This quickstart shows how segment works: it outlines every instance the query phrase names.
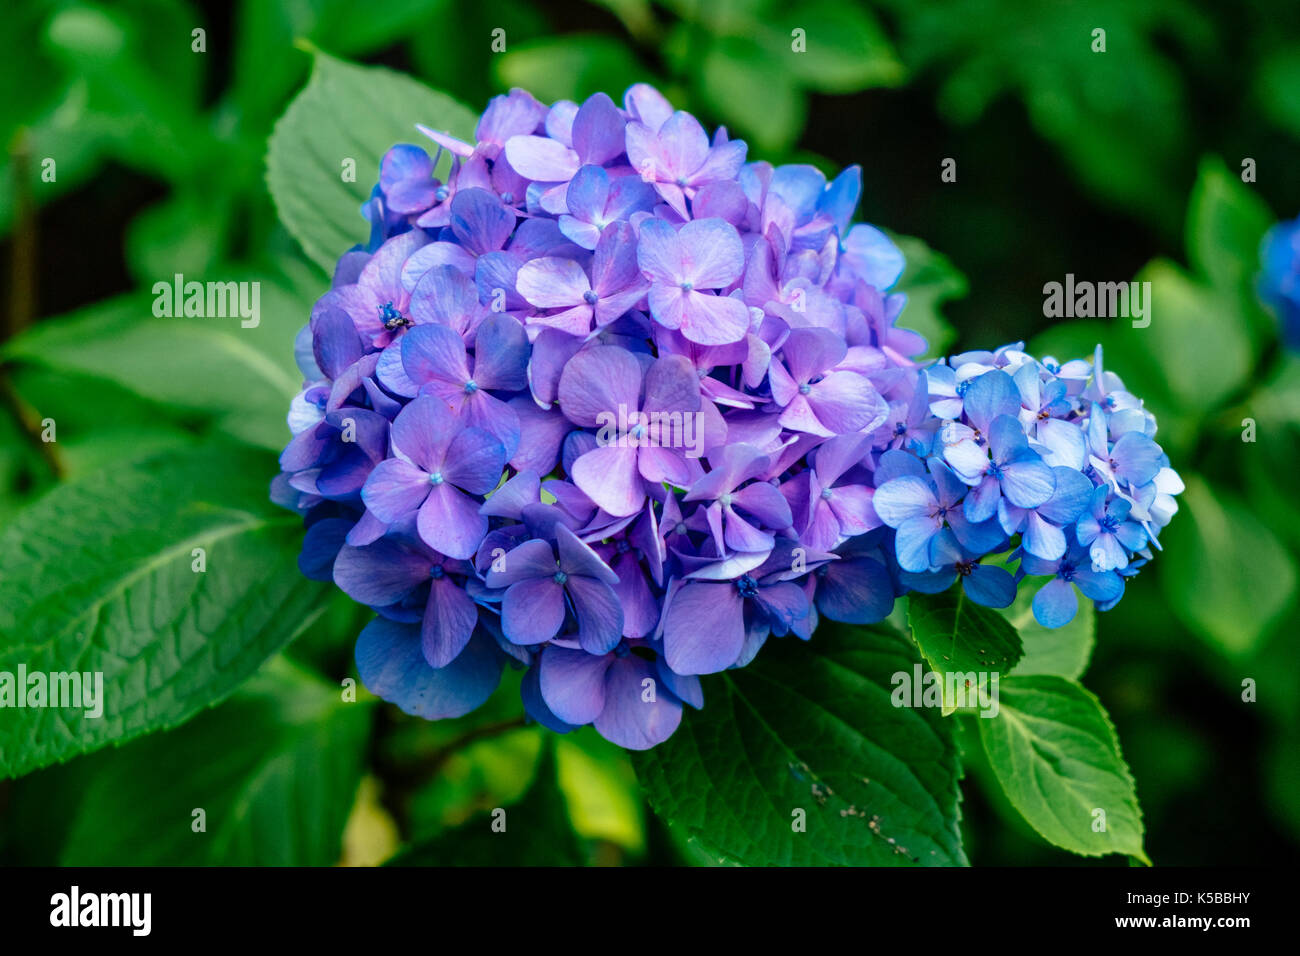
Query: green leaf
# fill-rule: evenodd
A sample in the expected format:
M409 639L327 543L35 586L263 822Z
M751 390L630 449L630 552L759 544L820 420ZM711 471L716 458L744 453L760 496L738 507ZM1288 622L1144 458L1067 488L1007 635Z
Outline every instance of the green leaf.
M311 623L323 603L324 585L303 578L295 561L301 540L300 517L272 506L266 492L277 467L272 457L230 445L116 465L57 488L25 509L0 537L0 671L102 673L103 716L87 717L82 707L31 707L6 710L0 729L0 777L18 775L96 748L176 725L227 696L265 660ZM194 571L195 548L204 548L206 571Z
M525 88L545 103L566 98L580 103L595 92L605 92L618 102L627 86L647 79L646 70L624 43L613 37L591 34L532 40L509 45L505 52L493 57L493 71L499 86Z
M208 275L216 281L255 283L259 304L257 325L244 328L240 316L158 318L153 312L162 290L152 299L136 294L108 300L62 317L40 322L0 348L0 357L106 379L142 397L177 410L201 413L230 435L263 448L280 450L290 436L285 421L291 398L300 390L302 378L293 361L294 335L308 320L311 301L277 278L231 266ZM160 284L171 290L174 281L170 276Z
M542 759L533 785L518 803L478 815L460 827L413 846L390 862L391 866L483 866L498 865L521 866L575 866L584 862L584 856L571 828L565 801L558 784L554 750L548 740L543 743Z
M1256 79L1256 93L1270 119L1296 139L1300 139L1300 45L1292 45L1274 51L1261 60Z
M1134 783L1122 756L1115 731L1097 698L1081 686L1058 675L1008 677L1000 683L1000 711L996 717L976 720L988 762L1009 800L1042 837L1060 847L1088 857L1121 852L1150 864L1143 848L1143 826Z
M996 693L997 681L1017 664L1023 653L1022 642L1014 627L998 612L971 602L959 586L934 595L915 593L908 597L908 620L912 636L927 663L943 680L944 715L950 713L959 706L969 706L986 693ZM975 699L963 695L975 692Z
M783 5L774 29L760 29L757 40L775 56L777 70L802 85L823 93L849 93L875 86L895 86L904 80L905 70L878 23L866 9L829 0L815 0L791 6ZM803 31L804 49L795 50L795 28Z
M1017 677L1029 675L1056 675L1075 680L1079 679L1087 668L1095 642L1096 614L1093 601L1080 600L1078 612L1070 623L1060 628L1046 628L1039 624L1033 615L1032 602L1039 582L1021 585L1016 600L1011 607L999 610L1018 632L1025 654L1015 666L1014 672Z
M809 645L790 638L769 641L755 661L745 668L720 674L705 683L705 709L688 712L673 737L632 757L654 812L719 861L751 865L964 865L959 832L959 767L950 725L933 709L896 707L890 697L894 674L911 675L920 662L906 640L890 630L822 627Z
M969 285L964 275L954 267L948 258L932 249L919 238L897 235L890 235L905 256L905 269L893 291L906 292L908 299L897 323L901 327L916 331L925 337L928 345L926 356L941 356L956 337L956 332L942 314L941 307L948 300L966 296Z
M645 848L644 806L628 752L604 739L589 726L558 739L555 743L559 785L565 797L574 829L582 838L609 841L637 854Z
M1222 488L1213 489L1196 474L1184 474L1186 492L1179 497L1180 511L1162 534L1163 551L1157 561L1162 587L1171 609L1188 627L1228 655L1239 656L1254 652L1293 602L1297 580L1295 561L1269 527L1259 520L1250 508Z
M359 67L318 51L310 81L276 124L270 140L267 157L267 184L282 222L314 262L330 272L345 251L368 237L368 225L358 210L378 180L379 162L386 150L397 143L427 144L414 125L419 123L464 139L472 139L478 117L462 104L406 76L381 67ZM355 181L343 181L346 160L355 163Z
M1215 157L1202 160L1198 178L1190 197L1187 222L1187 245L1190 262L1215 286L1228 291L1236 291L1250 287L1259 268L1259 250L1262 237L1274 220L1266 204L1238 175L1230 173L1219 158Z
M68 766L84 791L59 863L72 866L132 865L327 866L339 861L342 834L360 781L373 708L369 702L343 703L341 690L276 657L222 707L202 714L184 726ZM195 809L203 810L203 829L196 832Z
M806 96L782 69L779 60L755 46L751 40L736 38L719 38L692 62L697 70L696 89L712 111L736 132L752 142L756 150L769 153L789 149L803 128L806 112ZM763 96L753 96L753 90L762 88ZM684 48L691 49L688 41Z

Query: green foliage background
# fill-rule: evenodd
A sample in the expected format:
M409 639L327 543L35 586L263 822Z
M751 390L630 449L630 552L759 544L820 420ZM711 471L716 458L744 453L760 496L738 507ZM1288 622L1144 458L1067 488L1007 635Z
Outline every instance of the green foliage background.
M678 746L634 762L589 730L558 740L518 721L517 675L471 718L428 725L369 700L338 702L364 611L297 575L295 524L263 500L296 381L291 341L327 279L319 265L363 234L360 218L306 252L281 225L267 189L267 138L310 72L311 50L404 72L475 110L510 85L550 100L655 81L674 102L750 141L751 157L864 167L863 219L894 229L909 260L905 322L929 336L934 354L1025 339L1033 351L1069 359L1104 343L1107 362L1159 417L1160 440L1189 485L1158 557L1115 609L1067 636L1042 632L1021 606L1010 612L1026 651L1004 700L1031 729L1048 690L1093 723L1088 745L1105 751L1117 730L1143 812L1146 856L1158 864L1276 862L1300 848L1300 650L1295 622L1300 523L1300 362L1278 346L1275 323L1253 294L1260 236L1273 221L1300 213L1300 8L1288 1L948 0L859 4L814 0L597 0L593 2L256 0L222 2L20 0L0 33L0 260L6 272L0 371L0 666L99 669L127 690L123 712L95 727L49 714L37 753L10 710L1 714L0 860L10 863L501 863L480 815L506 805L536 841L512 846L510 862L629 864L758 860L745 825L690 839L722 813L685 783L704 771ZM931 717L956 728L940 762L962 759L960 842L919 806L956 807L942 779L922 780L903 823L940 862L1122 864L1122 855L1082 860L1047 842L1093 853L1026 821L1025 796L983 757L1007 746L1013 725L928 714L896 732L929 747ZM707 710L799 692L763 675L802 668L860 688L835 754L870 763L876 707L865 684L897 650L877 635L825 629L809 647L769 648L751 671L706 682ZM261 281L261 326L152 317L150 287L174 276ZM1070 274L1097 281L1150 280L1154 290L1153 323L1043 319L1041 286ZM373 182L393 117L359 112L343 132L355 139L359 190ZM766 860L834 863L859 837L846 827L829 840L765 846ZM212 568L204 590L187 564L164 561L203 545ZM826 795L794 762L787 778L766 785ZM56 444L30 440L46 417L58 423ZM312 208L281 209L286 223L313 221ZM190 815L203 807L207 839L194 838ZM793 29L806 31L807 54L790 54ZM955 158L957 182L940 182L940 163ZM1091 50L1096 27L1107 30L1106 53ZM1257 701L1242 702L1243 680L1257 682ZM771 734L813 734L795 722Z

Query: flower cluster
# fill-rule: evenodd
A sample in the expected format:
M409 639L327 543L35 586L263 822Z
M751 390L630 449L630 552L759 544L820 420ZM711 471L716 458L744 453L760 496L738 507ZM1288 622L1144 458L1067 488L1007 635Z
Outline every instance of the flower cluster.
M1260 296L1276 309L1281 325L1282 336L1286 347L1294 351L1300 350L1300 218L1274 225L1264 238L1261 251L1262 271L1259 280Z
M394 146L364 212L372 227L370 242L344 254L297 345L305 387L293 403L274 499L306 517L301 568L377 611L355 649L360 677L372 692L427 719L464 715L492 694L507 660L526 668L521 691L528 715L557 732L588 724L619 746L643 750L671 735L686 705L703 706L699 676L747 664L770 636L810 637L820 617L863 625L884 619L907 589L940 590L960 575L972 599L1001 607L1016 593L1010 572L979 561L1018 542L1019 574L1052 575L1034 603L1046 624L1072 615L1072 582L1103 607L1113 604L1173 510L1177 479L1152 439L1154 420L1098 364L1037 362L1012 347L921 369L923 338L894 324L906 297L891 290L904 268L901 253L879 229L849 222L860 196L857 166L829 181L813 167L746 162L746 144L706 130L649 86L635 85L619 106L604 94L546 107L519 89L491 101L470 144L420 127L437 147ZM446 182L434 175L449 154Z
M1067 624L1077 614L1076 588L1105 611L1121 600L1126 578L1137 574L1177 507L1174 496L1185 489L1155 440L1156 420L1113 374L1104 370L1100 346L1093 362L1036 360L1014 345L990 352L965 353L921 371L918 392L928 397L930 415L918 414L925 428L913 431L904 447L883 452L875 468L874 511L895 532L893 550L903 588L932 594L945 590L959 580L967 598L988 607L1006 607L1015 600L1019 580L1045 577L1031 604L1040 624L1053 628ZM1010 551L1005 559L983 563L987 558Z

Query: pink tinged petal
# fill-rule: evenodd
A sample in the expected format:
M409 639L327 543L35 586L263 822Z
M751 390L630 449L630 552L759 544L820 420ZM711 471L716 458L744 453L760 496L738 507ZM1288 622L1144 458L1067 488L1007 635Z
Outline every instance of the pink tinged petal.
M379 463L371 473L361 491L361 496L367 508L377 519L385 524L390 524L416 511L427 498L430 488L427 473L400 459L388 459Z
M831 486L849 469L863 462L871 446L871 441L868 435L846 434L831 439L819 446L816 451L815 466L817 477L823 486Z
M683 225L678 234L685 280L690 282L698 289L717 289L727 287L740 276L744 265L744 249L739 235L733 226L720 218L694 220Z
M668 169L661 171L660 179L675 181L689 176L701 167L709 156L710 147L707 135L698 120L689 113L679 110L672 115L659 130L658 143L660 154Z
M883 423L888 416L888 406L868 379L854 372L839 371L830 373L822 381L812 385L808 397L808 403L820 422L834 434L871 430Z
M661 411L672 412L694 412L699 410L701 402L699 377L690 361L683 356L671 355L657 359L649 368L645 377L645 398L641 408L647 412Z
M616 594L610 584L593 578L571 575L565 585L571 595L575 614L578 622L578 637L583 650L592 655L606 654L617 646L622 635L624 619L622 607Z
M505 154L510 166L527 179L540 182L563 182L571 179L580 167L579 155L572 149L560 142L546 137L534 136L512 136L505 142Z
M819 499L813 503L809 522L800 535L800 541L809 548L820 551L829 551L837 545L841 537L840 521L826 502Z
M578 353L569 360L560 378L558 393L561 408L565 415L576 424L591 428L604 424L610 415L617 417L621 405L629 411L638 410L642 377L641 364L632 353L616 346L597 346Z
M692 291L685 294L680 327L683 335L692 342L705 345L723 345L740 341L749 331L750 312L741 299L733 297L713 295Z
M578 726L584 725L594 720L606 706L605 689L606 673L613 658L607 655L593 655L583 651L551 645L543 649L537 663L541 694L550 710L564 722Z
M454 661L469 642L477 621L477 606L462 589L447 577L433 580L421 630L421 642L425 660L434 668L444 667Z
M610 192L610 180L605 170L598 165L586 165L579 169L568 186L565 197L568 210L571 215L587 223L598 222L603 215ZM599 236L599 228L595 233Z
M573 121L572 134L573 147L582 162L599 165L606 163L624 153L626 119L608 96L603 93L596 93L583 104Z
M402 339L401 350L402 366L409 380L418 385L435 382L460 388L471 378L464 343L460 335L451 328L441 325L421 325L409 330Z
M770 528L779 530L789 527L793 520L789 503L778 488L766 481L756 481L746 486L733 494L733 505L751 515Z
M652 285L648 293L648 304L652 317L661 325L670 329L680 329L685 319L686 293L674 285Z
M448 447L445 461L440 473L445 482L475 494L486 494L499 484L506 460L506 452L501 442L490 433L481 428L469 427L457 434Z
M673 110L667 99L656 88L644 83L639 83L629 87L624 96L624 107L633 118L648 127L652 132L657 131L672 114Z
M572 259L545 257L528 261L519 269L516 285L520 294L533 305L540 308L567 308L582 302L584 294L591 290L588 278L580 265Z
M575 484L603 510L614 516L624 516L636 513L645 501L645 493L637 467L638 453L637 448L609 445L599 447L582 455L573 464L573 479Z
M566 607L564 590L552 577L522 580L509 588L503 598L501 609L502 630L508 640L515 644L526 645L540 644L553 638L560 630L564 622Z
M510 404L480 390L465 396L460 410L462 418L468 425L479 428L496 438L502 446L503 454L502 466L516 454L521 436L520 420L515 410Z
M446 265L433 267L418 280L411 295L410 315L419 324L445 326L463 335L471 326L471 320L482 313L477 288L468 274L455 266ZM468 271L473 272L474 267L471 263ZM438 242L437 246L450 245Z
M670 223L660 219L648 219L640 225L637 249L637 261L639 267L646 277L658 283L669 285L677 285L684 281L686 269L683 248L676 231Z
M637 464L639 473L646 481L657 484L666 482L680 488L688 486L693 479L694 472L686 460L682 450L673 448L643 447L638 450Z
M842 486L832 489L832 496L827 503L838 519L843 533L848 536L855 536L880 526L881 522L873 506L873 490L864 486Z
M734 180L743 165L747 155L747 144L739 139L712 148L705 160L688 179L688 184L692 186L701 186L708 183Z
M664 644L667 663L674 672L685 675L713 673L726 669L739 657L745 642L743 602L734 584L693 582L681 588L672 597L665 614L664 631Z
M656 688L657 674L650 663L633 654L613 661L606 676L605 707L594 722L595 729L606 739L618 746L631 750L645 750L655 746L670 737L680 724L682 705L677 696L663 687Z
M430 492L418 512L417 529L422 540L429 546L451 558L464 559L472 558L488 529L488 519L479 513L479 503L444 481L442 485L430 486Z

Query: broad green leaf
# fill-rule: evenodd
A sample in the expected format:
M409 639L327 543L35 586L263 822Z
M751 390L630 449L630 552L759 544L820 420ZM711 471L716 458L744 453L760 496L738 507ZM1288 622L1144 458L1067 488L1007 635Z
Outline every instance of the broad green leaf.
M1143 848L1143 826L1134 783L1121 754L1114 728L1096 697L1076 683L1058 675L1008 677L1001 682L998 717L975 720L990 765L1009 800L1042 837L1060 847L1088 857L1120 852L1149 863Z
M230 694L271 655L309 625L324 603L325 586L302 577L295 559L301 541L300 518L270 504L266 489L277 468L272 457L235 446L219 446L114 466L56 488L24 510L0 537L0 674L68 672L102 674L102 716L86 717L84 707L34 707L7 709L0 725L0 777L15 776L87 751L181 723ZM207 570L195 571L199 548Z
M230 267L208 274L207 280L240 283L251 307L255 290L259 309L255 327L236 312L226 317L158 317L154 312L161 298L173 299L174 277L164 278L151 298L138 294L118 297L56 319L40 322L0 348L0 357L105 379L152 401L211 419L224 431L248 443L279 451L290 437L285 420L290 402L303 383L293 359L294 336L310 317L310 301L276 277Z
M1265 57L1259 65L1256 81L1256 93L1268 115L1276 125L1286 130L1294 139L1300 139L1300 45L1294 44L1274 51Z
M462 825L412 847L388 863L394 866L482 866L497 865L520 866L571 866L583 863L583 854L571 827L563 796L558 785L554 750L548 740L543 742L541 762L532 785L519 802L480 814Z
M893 86L903 82L905 71L881 28L869 11L859 6L822 0L782 6L772 29L759 29L757 39L774 57L776 70L806 87L825 93L848 93L876 86ZM796 46L797 38L803 45Z
M81 866L119 865L328 866L339 860L343 831L360 781L373 709L371 702L343 702L340 689L276 658L221 707L201 714L185 726L132 743L118 751L95 755L67 767L84 791L59 863ZM203 810L201 830L194 814L195 809Z
M612 842L635 854L645 848L645 831L643 808L635 773L628 752L602 738L589 726L556 740L556 752L559 785L565 797L574 830L584 838Z
M935 595L909 594L908 619L912 637L931 669L943 679L944 715L961 706L974 706L985 693L996 693L997 682L1016 666L1023 653L1022 642L1015 629L1002 614L969 601L961 587L954 587Z
M1215 286L1229 292L1244 290L1253 285L1253 278L1259 270L1259 243L1274 219L1266 204L1250 186L1242 182L1239 174L1230 173L1218 157L1204 159L1189 202L1187 225L1187 245L1190 262Z
M780 61L747 39L719 37L701 53L689 53L697 73L697 90L712 112L738 135L749 141L755 154L783 151L792 145L803 128L806 112L806 96L782 69ZM693 50L688 27L683 27L683 50ZM762 88L763 96L754 96L753 91Z
M379 67L361 67L316 51L311 79L276 124L267 153L267 184L283 224L315 263L331 273L339 257L356 243L367 240L369 227L359 211L378 179L379 162L389 147L402 142L435 148L416 130L417 123L470 140L478 119L468 108L404 75ZM352 168L356 175L345 182L344 172Z
M935 709L896 707L891 698L895 674L911 675L920 662L903 637L885 629L822 627L808 645L791 638L770 641L751 665L706 680L704 710L687 712L673 737L653 748L632 756L653 811L718 861L752 865L950 865L966 863L958 832L960 771L950 726Z
M580 103L595 92L604 92L620 103L625 89L634 83L647 80L646 71L629 48L616 37L588 34L531 40L507 45L506 51L492 58L493 72L500 86L525 88L544 103L566 98Z
M1079 679L1087 668L1095 642L1096 614L1092 601L1080 598L1078 612L1070 623L1060 628L1046 628L1039 624L1033 615L1032 600L1043 580L1028 579L1020 585L1016 600L1011 607L999 610L1017 631L1024 649L1024 655L1015 666L1014 673L1017 677L1028 675L1056 675L1075 680Z
M1156 559L1161 584L1171 610L1192 630L1231 657L1252 653L1294 601L1297 577L1294 558L1268 527L1242 502L1222 488L1211 488L1200 476L1184 474L1186 492L1179 497L1180 511L1160 536L1164 550Z
M942 314L941 307L947 300L966 296L969 285L964 275L954 267L947 257L933 250L921 240L914 237L891 235L905 258L905 269L893 291L907 293L908 300L897 322L898 326L916 331L925 337L928 346L925 356L942 356L956 337L955 331Z

